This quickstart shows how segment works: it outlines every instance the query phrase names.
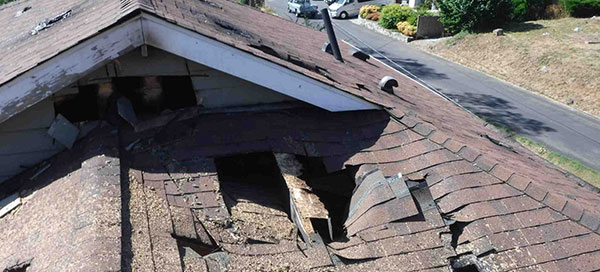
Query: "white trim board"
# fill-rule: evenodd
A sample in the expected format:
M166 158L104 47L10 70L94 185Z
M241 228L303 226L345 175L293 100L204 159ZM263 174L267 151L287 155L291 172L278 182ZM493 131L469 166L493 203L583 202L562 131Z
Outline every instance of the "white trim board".
M149 45L234 76L332 112L381 109L380 106L299 73L222 43L153 16L142 13L126 22L95 36L39 65L0 87L0 123L35 104L79 79L95 69L143 45Z
M7 214L8 213L21 204L21 199L18 194L19 193L15 193L3 199L0 199L0 218Z
M90 72L116 58L142 45L143 39L140 16L139 16L87 40L35 67L0 87L0 123L21 112L74 82Z

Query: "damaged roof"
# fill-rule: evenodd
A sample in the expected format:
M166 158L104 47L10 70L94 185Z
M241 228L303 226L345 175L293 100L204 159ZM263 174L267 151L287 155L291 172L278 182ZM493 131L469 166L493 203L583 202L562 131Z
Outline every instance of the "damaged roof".
M586 219L574 220L565 209L556 209L542 198L518 187L515 181L506 182L498 175L464 158L462 153L437 143L436 139L412 125L400 122L383 111L329 113L316 108L201 115L147 131L137 132L130 126L115 127L105 124L73 149L50 161L51 167L34 182L28 178L38 170L33 168L11 183L27 192L35 191L17 211L0 220L0 235L15 233L14 222L33 223L46 212L41 206L50 199L63 196L58 191L75 187L68 182L84 185L83 200L98 204L121 196L124 231L118 243L106 243L118 224L112 204L81 206L81 202L65 199L60 210L75 206L88 212L57 215L71 222L63 227L69 233L80 229L97 229L108 238L96 238L82 245L76 240L65 242L73 248L88 246L99 252L120 252L126 261L120 264L109 258L96 263L96 268L113 268L120 265L123 270L176 271L221 271L225 267L232 271L301 271L314 270L365 271L405 271L422 270L445 271L474 264L481 271L529 270L534 271L592 271L600 268L600 237ZM350 192L345 222L340 222L347 230L332 241L323 241L325 235L307 240L300 238L299 230L286 212L277 189L260 182L269 175L261 168L259 176L241 176L223 171L221 158L260 152L292 154L298 158L318 158L324 167L318 179L303 175L302 179L313 180L306 192L316 191L323 202L325 192L342 195ZM3 250L0 254L0 266L9 266L36 255L49 249L50 243L25 239L18 242L18 250ZM331 187L337 175L346 175L354 184L349 192L337 183ZM125 196L101 184L113 184L116 178L126 190ZM17 249L14 239L3 239L0 243L2 249ZM31 268L45 267L46 258L33 258ZM68 262L68 257L50 254L56 263ZM48 229L34 227L35 231L52 239ZM83 182L83 172L95 182ZM326 206L334 220L335 209ZM242 173L246 167L239 163L237 170ZM66 183L62 177L71 170ZM88 258L74 254L73 258Z
M600 196L587 185L577 181L519 145L500 144L502 135L487 128L484 122L408 78L396 73L375 60L366 62L346 56L344 64L334 61L333 57L319 50L328 37L324 34L230 1L220 0L184 1L167 0L159 1L51 1L31 0L14 2L0 7L0 36L5 37L0 43L0 86L88 38L98 34L138 11L150 14L315 79L383 107L385 111L331 113L314 109L286 110L264 113L213 114L176 122L167 130L137 133L129 128L114 128L121 136L112 145L121 147L117 163L129 170L112 175L128 175L130 194L131 228L130 247L97 239L85 245L133 256L129 268L145 268L158 271L182 269L175 235L218 245L219 251L210 253L210 258L186 258L185 265L189 270L228 265L234 270L246 270L254 264L265 269L287 268L293 270L334 267L345 271L386 270L449 270L453 261L491 270L587 271L600 269ZM356 189L347 221L348 239L315 246L308 245L281 230L265 237L243 237L253 232L233 212L252 213L282 219L279 211L246 203L229 212L222 196L214 157L265 151L321 158L328 174L356 166ZM2 237L11 237L15 231L15 221L40 220L35 210L22 212L35 204L43 208L44 197L32 197L18 212L0 219ZM38 240L23 241L19 244L2 239L1 246L0 264L7 267L38 253L17 248L35 246ZM54 163L39 179L46 183L42 196L67 184L52 174L66 166L68 172L81 167ZM3 188L3 193L27 189L32 171L25 173ZM377 82L386 75L394 75L399 84L393 95L380 91ZM70 15L33 35L31 31L42 22L69 10ZM129 151L122 148L141 138L139 147ZM116 260L107 258L102 265L114 270ZM93 165L107 166L109 160L95 160ZM65 216L78 219L81 214L74 211ZM341 43L342 54L351 48ZM115 197L107 191L97 195ZM33 259L32 266L44 260ZM100 208L90 205L92 211Z

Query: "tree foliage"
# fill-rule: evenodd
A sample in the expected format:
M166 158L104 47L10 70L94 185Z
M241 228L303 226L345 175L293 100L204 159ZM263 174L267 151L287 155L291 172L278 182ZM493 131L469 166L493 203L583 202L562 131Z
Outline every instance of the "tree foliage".
M548 5L551 4L551 0L512 0L513 6L513 20L520 21L531 20L535 20L544 17L545 10Z
M565 9L571 16L576 17L590 17L596 15L600 15L600 0L561 0L562 3Z
M513 5L511 0L440 0L436 2L440 12L440 19L449 32L456 33L464 30L471 31L488 30L494 28L499 27L508 21L511 17Z

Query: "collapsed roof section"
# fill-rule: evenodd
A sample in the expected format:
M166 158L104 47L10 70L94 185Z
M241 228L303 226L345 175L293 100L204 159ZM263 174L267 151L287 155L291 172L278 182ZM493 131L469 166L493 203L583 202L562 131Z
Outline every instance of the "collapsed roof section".
M42 204L65 195L56 192L74 186L62 179L77 180L86 188L81 201L123 201L121 213L103 209L105 205L81 205L77 202L63 201L64 209L87 209L82 213L66 213L69 222L99 222L90 226L90 231L100 228L107 237L92 240L85 245L97 249L93 252L122 252L124 263L117 259L103 258L102 267L162 271L220 271L225 267L236 272L258 267L265 270L284 269L302 271L318 268L336 268L344 271L387 270L399 271L431 269L444 271L472 267L485 271L520 269L557 270L568 267L584 271L599 269L600 236L588 228L462 157L460 153L438 144L415 126L407 126L381 111L330 113L312 107L262 112L204 114L169 123L165 126L138 132L128 125L116 127L105 124L74 148L51 161L51 167L30 181L39 169L32 169L6 185L1 192L40 190L32 197L27 197L23 206L0 220L7 236L13 222L32 223L45 211ZM34 269L46 264L44 246L33 252L37 241L2 239L1 266L8 267L34 257L29 265ZM86 226L76 224L56 231L58 237L78 233L86 240ZM311 207L297 208L299 220L295 220L290 206L300 207L309 202ZM116 243L101 242L115 234L122 235ZM56 256L55 262L62 265L73 260ZM81 171L74 171L76 162L81 162ZM87 194L98 191L97 196L91 198ZM123 225L113 222L123 217ZM91 263L82 255L81 263ZM77 240L64 242L77 245ZM22 247L29 250L13 250Z

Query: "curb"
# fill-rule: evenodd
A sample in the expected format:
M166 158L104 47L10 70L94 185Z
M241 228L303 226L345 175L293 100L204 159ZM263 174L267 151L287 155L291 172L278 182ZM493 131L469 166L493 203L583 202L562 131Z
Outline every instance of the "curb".
M358 19L351 19L350 22L362 26L366 28L387 36L389 37L403 42L408 43L415 39L412 37L406 36L398 32L394 32L384 28L380 26L375 22L364 19L359 16Z

